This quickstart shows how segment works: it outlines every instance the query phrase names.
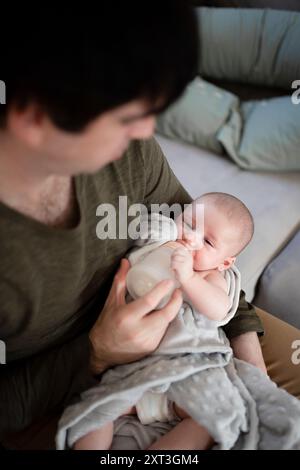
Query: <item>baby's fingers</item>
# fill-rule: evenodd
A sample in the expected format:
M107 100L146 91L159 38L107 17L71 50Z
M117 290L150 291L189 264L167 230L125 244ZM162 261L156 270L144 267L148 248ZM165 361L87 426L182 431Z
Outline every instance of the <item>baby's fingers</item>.
M179 255L186 256L189 254L189 250L188 249L184 247L179 247L181 248L176 248L176 249L175 251L174 249L173 256L175 256Z
M188 257L184 255L178 254L176 255L171 259L173 260L177 260L175 259L180 260L186 260Z
M186 263L186 259L176 258L171 261L171 267L177 266L181 266L185 264Z

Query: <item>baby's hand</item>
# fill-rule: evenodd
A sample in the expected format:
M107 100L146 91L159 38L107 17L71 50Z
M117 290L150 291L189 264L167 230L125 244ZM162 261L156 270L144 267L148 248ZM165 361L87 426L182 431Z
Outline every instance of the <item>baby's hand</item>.
M171 260L171 268L175 271L176 277L181 284L187 281L192 277L194 273L193 268L193 259L192 252L187 249L183 247L182 248L178 248L173 252Z

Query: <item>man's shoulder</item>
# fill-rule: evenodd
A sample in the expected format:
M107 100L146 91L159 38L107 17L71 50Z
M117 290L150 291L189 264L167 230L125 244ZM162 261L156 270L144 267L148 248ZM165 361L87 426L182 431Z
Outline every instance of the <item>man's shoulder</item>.
M145 140L131 140L127 148L123 154L120 159L110 163L100 170L94 174L95 177L102 176L107 173L114 172L118 172L125 170L125 174L130 170L144 168L147 163L149 159L155 158L156 155L159 151L159 145L153 137Z
M160 148L154 137L151 138L143 140L133 140L129 143L128 147L120 159L110 163L91 176L94 180L102 182L106 180L116 179L121 182L123 181L135 184L139 181L140 185L143 179L147 179L148 174L156 169L159 173L160 161L165 158Z
M92 175L84 175L83 179L85 188L87 188L87 192L84 197L96 197L101 200L104 197L109 200L116 195L127 195L133 201L143 201L146 190L146 186L149 173L152 167L156 168L153 162L156 157L156 143L154 138L144 140L133 140L129 143L128 147L119 160L110 163Z
M159 145L154 136L149 138L141 140L132 140L129 145L125 153L126 158L135 158L139 157L144 161L145 159L150 160L159 156L164 156Z

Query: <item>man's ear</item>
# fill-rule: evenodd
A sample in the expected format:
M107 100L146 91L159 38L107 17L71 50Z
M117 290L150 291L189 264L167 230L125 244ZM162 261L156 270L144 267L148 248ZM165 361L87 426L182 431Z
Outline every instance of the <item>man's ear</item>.
M37 104L31 103L23 109L19 109L15 106L12 106L8 112L7 121L7 127L14 136L19 140L26 144L30 147L35 148L39 146L43 138L43 126L45 114Z
M218 270L221 272L222 271L224 271L230 268L234 263L236 259L236 257L227 257L224 261L223 263L218 266Z

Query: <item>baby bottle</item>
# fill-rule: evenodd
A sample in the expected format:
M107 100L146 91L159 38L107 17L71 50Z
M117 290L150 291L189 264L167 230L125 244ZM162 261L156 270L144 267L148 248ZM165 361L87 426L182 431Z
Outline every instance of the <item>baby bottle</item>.
M167 304L171 297L174 290L181 285L179 283L176 279L174 271L171 268L171 257L173 252L179 245L175 242L170 242L153 250L129 269L126 280L128 291L132 298L136 299L146 294L157 284L162 280L171 279L174 283L174 287L159 303L156 307L156 309L162 308Z

